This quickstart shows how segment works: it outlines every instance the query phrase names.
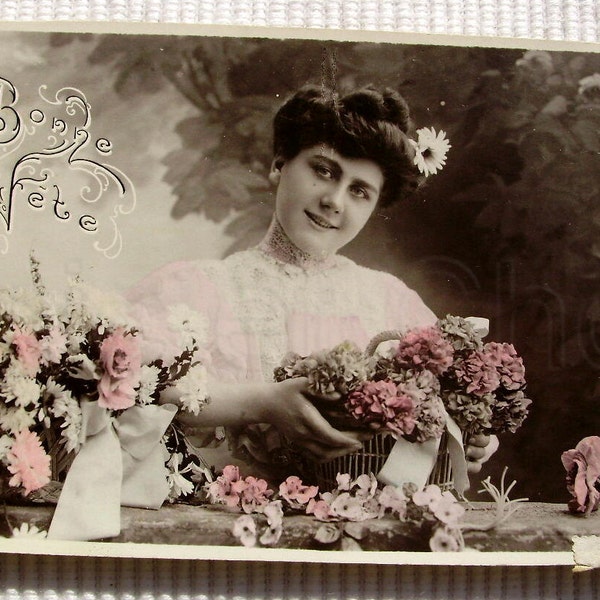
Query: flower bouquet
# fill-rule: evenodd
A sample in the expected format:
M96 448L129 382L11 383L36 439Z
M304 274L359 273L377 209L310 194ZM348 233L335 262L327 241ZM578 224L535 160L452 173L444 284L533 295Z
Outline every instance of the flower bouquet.
M107 466L106 478L119 484L143 472L144 461L152 461L149 476L158 476L159 488L174 497L189 489L193 477L198 475L191 465L201 468L200 462L184 449L171 422L176 408L157 405L159 395L168 385L181 387L189 410L198 411L207 398L204 367L195 358L200 336L190 331L190 321L183 320L178 327L185 335L184 351L169 364L159 360L143 364L141 348L142 334L131 321L122 297L92 288L77 279L72 282L66 296L51 295L42 284L37 261L31 257L32 290L0 290L0 494L12 501L30 500L60 502L63 486L76 460L95 449L100 453L97 465L91 464L90 473L81 472L77 477L85 478ZM188 486L175 476L186 469L188 474ZM118 455L113 468L108 459L109 449ZM125 482L119 494L135 496L135 486L127 493Z
M318 352L306 357L288 355L274 373L275 380L301 376L308 377L310 393L316 405L333 426L340 428L357 427L372 430L376 434L365 443L361 451L329 462L313 465L316 479L322 488L333 485L337 472L350 473L354 478L365 472L380 473L398 440L434 447L438 457L427 481L447 488L452 486L448 445L454 443L448 432L452 428L465 438L477 433L490 434L516 430L526 417L530 401L525 395L524 363L511 344L491 342L484 344L482 333L467 319L449 315L429 327L417 328L401 333L390 331L375 336L364 353L347 341L328 351ZM383 351L379 349L385 341L389 346Z

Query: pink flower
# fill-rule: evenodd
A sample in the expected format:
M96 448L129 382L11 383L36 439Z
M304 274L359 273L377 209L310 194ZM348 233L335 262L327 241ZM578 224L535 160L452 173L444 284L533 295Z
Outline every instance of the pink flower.
M598 509L600 502L600 436L591 436L583 439L577 444L575 448L564 452L561 457L562 462L567 472L567 488L573 497L567 505L572 513L583 513L587 515Z
M394 382L387 380L380 381L368 381L361 384L347 397L346 408L355 419L374 429L386 428L398 435L410 434L415 426L413 410L413 403L410 397L400 391Z
M500 386L500 376L496 368L496 364L495 357L482 350L478 350L469 355L465 360L459 362L456 367L456 375L460 383L466 386L466 392L481 397L493 392Z
M395 355L396 361L404 368L422 370L428 370L437 376L443 373L452 365L454 350L452 344L445 338L437 327L428 327L409 331L401 340Z
M291 476L279 485L279 494L294 508L301 508L308 503L309 500L317 495L318 491L318 487L314 486L309 486L303 485L302 480L296 476Z
M238 506L240 499L240 493L245 486L243 481L240 480L239 470L237 466L228 465L223 469L223 473L213 482L209 484L208 489L209 498L215 503L224 504L230 508L234 508Z
M517 390L521 388L525 385L525 369L522 358L518 355L513 345L508 343L503 343L491 342L484 345L484 352L492 359L496 366L500 380L500 385L508 390Z
M248 476L241 482L234 483L233 486L240 493L242 510L247 513L258 512L262 512L264 508L269 502L269 497L273 495L273 490L268 489L268 483L263 479L256 478L252 476Z
M134 389L139 382L141 367L141 352L137 339L132 335L126 335L122 329L117 329L113 334L109 336L102 342L100 350L100 359L104 368L104 372L98 384L99 398L98 402L99 406L115 410L125 409L134 405L136 393Z
M335 520L336 515L332 510L329 503L324 499L315 500L314 498L309 500L306 509L306 514L313 514L316 519L320 521L326 521Z
M15 440L7 456L9 462L8 469L13 476L9 481L9 486L24 486L23 494L27 495L31 492L41 488L50 481L50 458L45 452L37 435L25 428L15 435Z
M41 350L39 342L33 333L23 333L20 329L16 329L12 342L16 350L17 356L23 366L26 373L31 377L35 377L40 364L41 354Z

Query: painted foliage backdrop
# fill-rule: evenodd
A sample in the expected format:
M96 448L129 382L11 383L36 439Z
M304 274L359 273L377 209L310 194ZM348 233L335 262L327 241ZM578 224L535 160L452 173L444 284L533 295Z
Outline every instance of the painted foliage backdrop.
M370 83L395 87L409 100L416 125L445 129L452 143L447 166L419 195L378 215L346 252L361 263L391 271L417 289L436 312L490 317L492 339L512 341L525 359L533 405L529 419L517 434L503 437L499 452L484 473L497 477L506 463L519 484L518 493L534 500L566 500L560 454L586 435L600 434L600 133L600 55L582 53L308 41L145 36L90 36L23 34L3 37L0 43L15 59L2 75L27 92L34 107L37 87L44 82L50 90L73 84L85 92L98 128L114 145L111 162L127 174L136 196L135 210L121 219L122 251L112 260L91 249L82 232L64 234L63 220L51 212L51 204L15 208L15 219L41 218L40 225L10 231L10 248L1 259L4 276L19 282L26 270L25 258L32 245L47 258L49 277L59 280L64 264L104 283L121 289L158 264L182 257L217 257L257 242L269 222L273 201L266 177L270 163L270 121L280 101L302 83L321 81L324 56L333 62L338 89Z

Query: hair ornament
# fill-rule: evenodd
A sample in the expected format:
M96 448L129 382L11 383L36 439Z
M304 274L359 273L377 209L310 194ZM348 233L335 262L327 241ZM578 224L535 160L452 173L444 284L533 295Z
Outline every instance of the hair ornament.
M432 174L435 174L442 169L446 162L446 155L451 146L444 131L436 132L434 128L422 128L416 131L417 137L416 141L411 139L410 141L415 150L415 154L414 163L420 172L427 177Z

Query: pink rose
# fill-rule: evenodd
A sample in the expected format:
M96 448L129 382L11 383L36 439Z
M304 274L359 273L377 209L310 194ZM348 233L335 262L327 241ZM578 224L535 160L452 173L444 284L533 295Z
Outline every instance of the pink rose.
M590 436L581 440L576 447L563 453L561 457L562 462L567 472L566 482L568 491L574 496L567 505L572 513L582 513L586 515L598 509L600 502L600 436Z
M41 354L41 348L39 342L33 333L23 333L20 329L16 329L12 342L16 350L17 356L24 368L27 374L31 377L35 377L40 364Z
M134 405L136 393L134 388L138 384L141 367L141 353L138 341L133 335L125 335L122 329L117 329L113 334L109 336L102 342L100 350L100 360L104 369L104 372L98 384L99 398L98 402L101 407L117 410L129 408Z

